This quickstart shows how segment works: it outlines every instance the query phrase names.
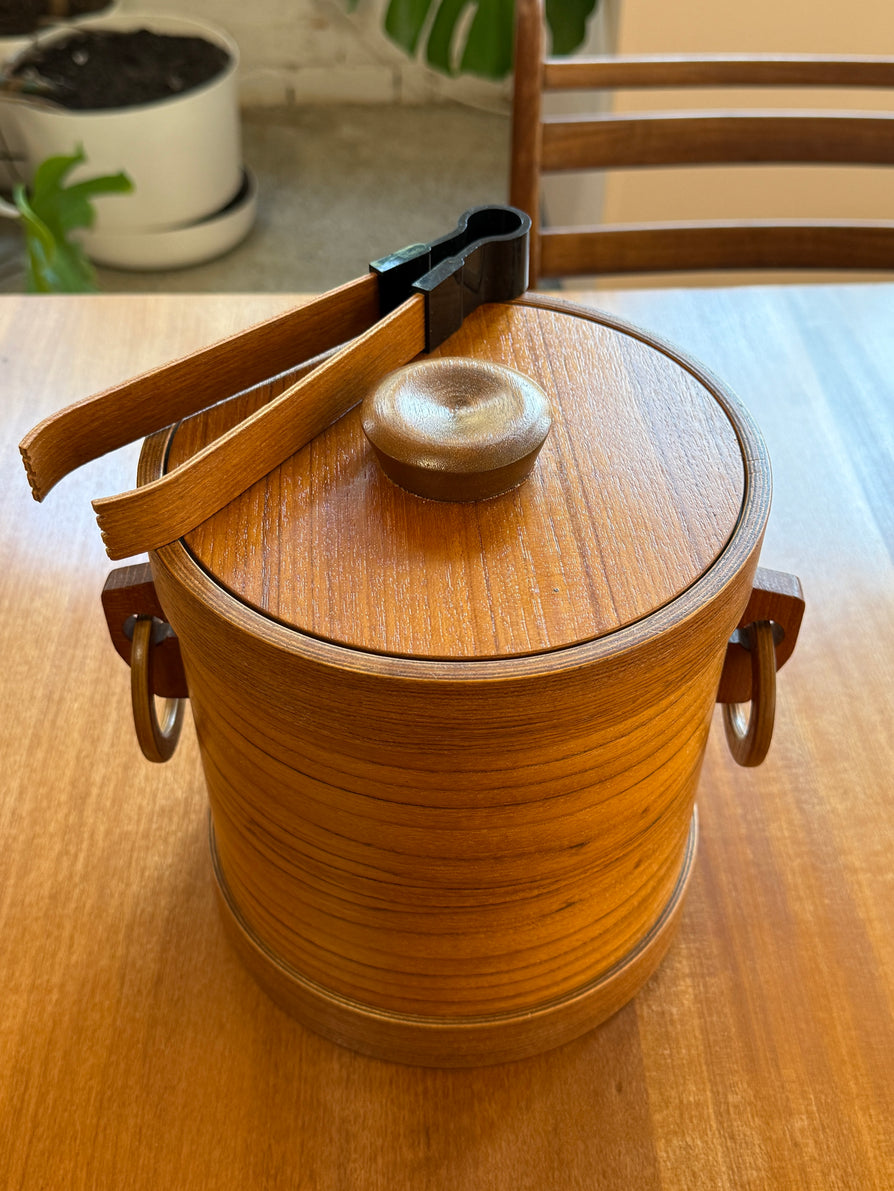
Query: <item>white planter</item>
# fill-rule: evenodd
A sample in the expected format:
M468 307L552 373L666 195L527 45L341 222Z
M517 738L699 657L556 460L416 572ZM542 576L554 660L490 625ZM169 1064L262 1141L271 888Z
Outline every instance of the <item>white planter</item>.
M190 224L164 229L91 229L79 233L80 240L90 259L96 264L134 271L153 271L177 269L207 262L229 251L243 240L254 224L257 204L257 181L249 171L245 171L242 187L236 198L221 211Z
M5 65L27 49L40 37L44 37L50 32L62 28L76 27L90 21L109 18L116 14L120 6L119 0L113 0L101 12L93 15L67 17L51 25L43 25L40 30L29 33L0 37L0 66Z
M40 162L50 155L72 153L78 145L83 146L88 161L71 175L72 180L124 170L134 182L134 192L124 196L105 196L95 200L96 230L166 228L196 221L224 208L242 185L241 141L237 87L238 48L226 33L198 22L172 15L130 13L80 22L80 27L124 31L143 27L160 34L200 36L225 48L231 57L227 70L204 85L174 97L125 108L72 112L44 102L15 104L15 121L24 151L29 179ZM38 38L40 44L67 34L63 29Z
M0 147L4 151L0 161L0 190L11 190L13 185L25 179L25 152L15 115L17 105L4 97L0 97ZM46 28L40 32L0 38L0 69L29 49L39 36L44 38L51 29ZM89 20L99 20L100 16L92 17L73 17L52 27L54 31L61 27L75 27ZM121 5L115 0L100 14L102 19L114 16Z
M86 22L109 18L115 15L120 7L120 0L110 0L102 10L92 14L74 15L54 20L52 24L42 25L40 29L31 32L9 36L0 36L0 64L7 62L29 47L39 36L45 36L47 32L62 27L78 26Z
M29 47L35 39L36 34L23 34L21 35L0 37L0 65L12 60Z

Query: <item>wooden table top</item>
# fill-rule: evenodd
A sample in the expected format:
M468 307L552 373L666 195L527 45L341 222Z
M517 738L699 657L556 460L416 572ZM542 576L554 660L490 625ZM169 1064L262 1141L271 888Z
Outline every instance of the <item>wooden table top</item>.
M141 759L132 729L128 671L109 643L98 596L108 569L89 499L132 487L137 447L98 461L63 481L41 507L32 502L15 446L25 431L54 408L294 304L290 296L0 297L0 352L3 364L0 608L3 678L0 688L0 1185L15 1188L239 1189L521 1191L810 1189L884 1191L894 1185L894 942L892 936L894 477L891 443L894 402L894 285L605 292L586 299L655 331L700 358L739 394L766 434L776 491L761 563L800 575L808 603L798 649L780 679L776 734L767 762L754 771L735 767L716 722L700 781L700 848L679 935L660 969L633 1002L593 1033L556 1051L502 1067L453 1071L406 1068L361 1057L316 1037L273 1006L240 965L225 939L213 898L201 764L191 726L171 763L153 767Z

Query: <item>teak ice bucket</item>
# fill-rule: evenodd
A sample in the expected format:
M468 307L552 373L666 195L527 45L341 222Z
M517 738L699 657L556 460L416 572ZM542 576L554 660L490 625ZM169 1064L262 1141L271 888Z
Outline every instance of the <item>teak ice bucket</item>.
M443 1067L492 1063L529 1056L583 1034L629 1000L659 964L678 920L696 849L695 792L715 702L723 701L733 754L745 765L760 762L772 731L775 672L794 648L803 606L797 579L756 569L770 502L770 463L756 426L726 387L676 350L605 314L530 295L481 305L440 345L390 404L408 417L411 459L388 466L366 383L350 395L350 410L200 525L149 552L150 567L114 571L103 595L113 641L133 666L135 711L146 754L160 760L173 748L178 696L189 695L208 786L213 864L223 921L243 961L273 998L311 1028L344 1045L385 1059ZM292 377L258 385L147 438L139 465L139 485L154 483L275 399ZM523 461L498 495L469 500L470 477L502 466L500 417L509 419L508 439L523 437L528 384L545 398L553 421L539 455L526 439L514 453ZM454 460L457 489L417 496L410 473L444 472L458 434L470 437ZM451 378L469 363L496 367L510 391L486 391L483 400ZM171 699L165 724L156 721L152 691ZM753 701L748 725L733 705Z

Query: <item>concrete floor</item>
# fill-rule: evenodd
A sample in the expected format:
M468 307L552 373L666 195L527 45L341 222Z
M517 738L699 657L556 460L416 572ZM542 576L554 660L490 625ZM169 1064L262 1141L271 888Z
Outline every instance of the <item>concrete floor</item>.
M509 117L450 104L433 106L340 106L250 110L243 117L243 157L259 181L258 218L247 239L223 257L203 265L158 273L97 269L102 292L213 292L322 291L366 272L369 261L413 242L428 240L453 228L462 211L477 204L506 201L509 151ZM13 293L23 288L21 236L15 223L0 220L0 290Z

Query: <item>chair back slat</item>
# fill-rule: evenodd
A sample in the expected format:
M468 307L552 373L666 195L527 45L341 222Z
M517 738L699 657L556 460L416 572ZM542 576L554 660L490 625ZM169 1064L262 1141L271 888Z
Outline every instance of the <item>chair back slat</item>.
M759 221L618 227L541 229L540 193L543 174L573 171L679 166L802 164L894 166L894 111L708 109L577 116L543 116L543 91L634 88L803 87L894 88L894 56L742 54L611 56L563 60L547 57L543 0L516 0L516 61L510 201L532 216L531 286L542 276L553 278L586 274L740 268L894 269L894 223L886 220Z
M606 89L674 87L728 87L773 86L883 88L894 86L894 57L739 54L714 54L695 57L683 55L638 55L586 57L571 59L546 58L543 68L543 86L545 90Z
M735 111L706 114L677 112L546 119L543 126L541 169L553 171L691 164L805 163L894 164L894 112L859 116L841 112L784 113Z
M894 270L894 221L851 223L842 220L839 224L753 221L746 223L732 223L607 226L567 231L562 229L546 230L541 235L541 272L547 278L584 274L600 274L737 269L845 269Z

